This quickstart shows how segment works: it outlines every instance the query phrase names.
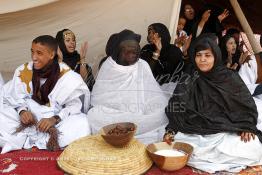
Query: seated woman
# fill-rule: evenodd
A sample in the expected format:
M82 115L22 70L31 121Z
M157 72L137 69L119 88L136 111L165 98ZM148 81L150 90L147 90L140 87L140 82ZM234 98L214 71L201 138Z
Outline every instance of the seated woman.
M183 55L180 49L174 45L170 43L171 37L169 32L167 28L164 24L159 23L155 23L148 26L148 34L147 39L149 43L142 48L141 53L141 58L146 61L149 65L152 71L155 78L158 82L161 85L165 83L168 83L173 80L177 78L174 78L179 75L181 72L183 68Z
M107 58L100 68L91 96L91 104L92 108L88 111L88 120L93 134L97 133L103 126L114 123L123 122L134 122L138 127L135 137L144 143L152 143L161 140L162 138L161 134L164 134L165 126L167 123L167 119L164 110L167 104L168 100L163 93L153 76L149 66L144 60L139 59L140 48L139 44L140 40L140 36L129 30L125 30L116 34L112 42L113 47L112 56Z
M227 68L234 70L239 70L241 65L240 61L240 57L241 53L233 36L229 35L226 35L222 37L220 44L220 46L222 54L222 59Z
M183 82L178 83L173 95L169 102L166 112L169 122L167 126L167 132L163 139L167 141L172 141L172 136L176 133L174 141L190 143L194 148L193 153L188 163L191 166L212 173L223 170L233 172L237 172L249 166L262 165L262 132L256 128L258 117L258 113L253 99L250 93L238 74L226 68L222 62L221 52L217 44L209 38L200 38L194 42L190 52L190 57L194 63L195 71L192 75Z
M83 79L87 85L90 91L91 91L95 81L93 76L91 67L87 64L85 60L87 49L88 46L86 41L81 47L80 54L75 50L76 48L76 38L74 34L71 30L67 29L63 29L57 33L56 38L58 42L60 50L61 50L60 54L58 53L61 60L67 64L71 69L80 74Z
M36 38L32 41L31 54L33 60L18 67L15 72L13 79L3 87L3 100L2 109L0 109L0 147L2 147L2 153L23 148L27 149L35 146L40 149L57 150L61 147L65 147L73 141L79 138L90 134L89 127L86 114L81 113L82 104L79 97L83 96L87 97L85 107L88 108L89 104L90 93L86 85L79 74L73 72L64 62L58 63L57 49L58 45L56 39L48 35L44 35Z

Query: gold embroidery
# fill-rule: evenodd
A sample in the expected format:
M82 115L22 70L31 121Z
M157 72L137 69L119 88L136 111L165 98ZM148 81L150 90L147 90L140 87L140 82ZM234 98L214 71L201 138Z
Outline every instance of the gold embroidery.
M68 39L69 38L70 39L71 38L75 39L75 36L73 32L69 30L67 30L63 32L63 36L64 40Z
M27 92L30 93L31 91L31 89L29 85L32 80L32 76L33 74L32 70L29 70L27 66L28 66L28 63L25 63L24 65L24 69L20 71L20 75L19 76L21 80L21 82L25 83L27 88Z
M69 71L70 71L70 69L66 69L62 68L62 70L60 72L59 78L60 78L66 73Z

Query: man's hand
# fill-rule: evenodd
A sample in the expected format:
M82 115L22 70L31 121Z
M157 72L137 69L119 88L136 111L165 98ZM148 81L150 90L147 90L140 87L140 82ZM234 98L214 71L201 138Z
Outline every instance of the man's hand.
M250 132L242 132L241 134L240 132L241 140L241 141L248 142L251 140L252 137L254 141L255 137L255 134L254 134Z
M20 119L22 123L26 125L34 122L35 119L34 118L32 113L28 111L24 111L26 110L20 112Z
M49 128L55 125L56 121L57 120L53 117L49 118L44 118L40 120L37 124L37 129L41 132L47 132Z

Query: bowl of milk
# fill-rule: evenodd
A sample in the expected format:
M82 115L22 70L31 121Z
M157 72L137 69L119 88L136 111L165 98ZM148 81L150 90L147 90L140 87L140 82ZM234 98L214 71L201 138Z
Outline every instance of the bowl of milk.
M155 143L148 145L146 149L149 156L154 163L161 169L167 171L173 171L178 170L184 167L187 163L193 151L193 147L189 144L181 142L175 142L170 145L165 142L158 142L160 143Z

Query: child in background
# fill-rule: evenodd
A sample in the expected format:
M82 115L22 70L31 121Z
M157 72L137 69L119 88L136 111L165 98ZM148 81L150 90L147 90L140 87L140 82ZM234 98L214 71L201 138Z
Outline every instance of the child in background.
M179 17L179 19L177 29L177 36L175 41L175 45L181 49L181 51L183 51L182 48L184 44L186 39L187 39L187 33L183 30L186 23L186 19L183 17Z

